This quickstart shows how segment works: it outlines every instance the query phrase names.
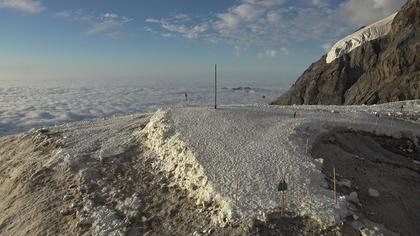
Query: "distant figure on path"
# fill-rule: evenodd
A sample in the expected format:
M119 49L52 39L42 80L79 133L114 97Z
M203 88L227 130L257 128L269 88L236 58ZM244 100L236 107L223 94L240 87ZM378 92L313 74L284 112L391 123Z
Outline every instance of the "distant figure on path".
M185 100L188 101L188 95L186 91L185 94Z
M268 102L265 95L263 95L260 101L260 105L268 105Z

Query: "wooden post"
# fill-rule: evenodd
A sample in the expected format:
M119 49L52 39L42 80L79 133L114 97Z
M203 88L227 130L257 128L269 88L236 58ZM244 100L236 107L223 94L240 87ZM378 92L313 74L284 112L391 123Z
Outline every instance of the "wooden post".
M336 205L337 203L336 188L336 170L334 166L333 171L333 187L334 201Z
M285 209L285 192L287 189L287 184L284 177L282 177L279 184L278 183L277 189L280 193L280 202L279 206L281 211L281 216L283 216Z
M237 174L236 179L236 192L235 203L237 207L238 205L238 200L239 186L239 177Z
M306 148L306 154L308 154L309 140L307 137Z
M282 191L280 192L281 208L281 216L285 215L284 214L285 206L285 202L284 191Z
M214 102L214 108L217 109L217 64L215 64L215 78L214 87L215 85L214 90L215 94L214 99L215 99Z

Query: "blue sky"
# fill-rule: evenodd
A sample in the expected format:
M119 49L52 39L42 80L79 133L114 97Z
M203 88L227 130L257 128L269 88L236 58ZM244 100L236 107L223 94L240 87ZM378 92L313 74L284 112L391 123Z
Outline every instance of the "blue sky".
M335 41L358 28L383 18L398 10L405 1L401 0L230 0L223 1L209 0L144 0L140 1L94 0L0 0L0 80L17 80L24 81L46 79L56 80L85 79L119 79L126 78L144 81L180 81L205 80L212 76L212 64L218 63L223 77L228 80L236 81L279 81L292 82L313 62L321 57Z

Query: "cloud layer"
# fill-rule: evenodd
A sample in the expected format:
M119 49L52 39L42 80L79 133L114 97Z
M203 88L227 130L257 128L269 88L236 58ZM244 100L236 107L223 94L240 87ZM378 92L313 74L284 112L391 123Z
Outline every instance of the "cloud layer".
M0 0L0 8L4 8L18 10L24 12L33 13L37 13L41 12L46 9L45 8L40 0Z
M338 11L345 19L351 23L356 26L365 26L378 20L386 17L396 12L406 1L404 0L348 0L343 3L339 6Z
M132 21L133 19L113 13L110 12L98 15L91 13L87 13L82 10L77 10L75 11L64 11L54 14L55 17L64 18L69 20L74 21L85 23L89 26L88 27L84 34L88 36L100 34L106 34L113 37L120 35L126 24Z
M0 87L0 136L24 131L34 127L50 126L63 123L116 115L150 112L162 107L193 105L207 106L213 102L213 87L192 86L186 87L144 86L135 86L86 87L63 86L46 88L28 87ZM280 88L267 85L267 88L254 88L250 90L233 90L229 88L221 89L219 103L224 104L250 104L259 102L263 94L268 99L274 99L279 93ZM184 92L188 92L188 102L185 101Z
M237 4L225 10L206 17L194 17L183 14L182 21L175 16L159 19L147 17L146 21L150 26L147 31L161 34L163 36L171 36L178 35L189 39L198 38L213 42L226 42L236 47L257 46L287 50L288 46L296 42L311 41L319 42L320 46L325 48L334 41L360 27L386 17L399 9L406 0L346 0L339 4L334 5L328 0L295 1L287 0L242 0ZM278 54L272 50L263 52L258 56L275 58Z

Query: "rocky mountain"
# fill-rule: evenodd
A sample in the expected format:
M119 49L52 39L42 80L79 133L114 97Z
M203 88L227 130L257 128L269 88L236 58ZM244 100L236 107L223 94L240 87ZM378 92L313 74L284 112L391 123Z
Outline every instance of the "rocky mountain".
M361 29L336 43L330 52L312 65L303 73L289 90L271 104L281 105L304 104L343 104L347 105L356 104L373 104L404 100L420 99L420 0L409 0L395 16L391 16L372 25Z

